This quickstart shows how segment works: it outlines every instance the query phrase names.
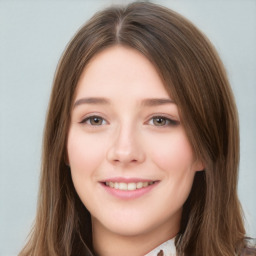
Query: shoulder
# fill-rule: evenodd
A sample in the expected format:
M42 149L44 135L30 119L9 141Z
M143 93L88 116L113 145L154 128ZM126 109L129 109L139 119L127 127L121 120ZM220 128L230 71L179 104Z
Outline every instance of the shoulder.
M244 240L243 244L240 249L239 252L239 256L256 256L256 239L254 238L248 238L247 236Z

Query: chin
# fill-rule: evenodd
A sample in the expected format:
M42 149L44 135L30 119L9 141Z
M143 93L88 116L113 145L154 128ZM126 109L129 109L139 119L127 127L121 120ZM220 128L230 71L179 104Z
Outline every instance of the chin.
M172 233L178 229L180 218L180 211L173 215L165 215L159 214L153 215L151 214L155 212L149 210L146 212L137 212L127 213L127 211L120 213L116 212L110 215L105 214L98 219L92 218L93 222L93 225L101 226L105 232L109 232L121 236L134 236L132 237L143 235L158 234L161 229L172 231Z
M136 225L132 223L123 224L123 225L119 223L119 225L113 224L115 225L110 225L107 227L106 228L114 234L127 237L128 236L132 237L139 236L141 235L150 233L150 232L153 228L149 225L144 225L141 223L140 225Z

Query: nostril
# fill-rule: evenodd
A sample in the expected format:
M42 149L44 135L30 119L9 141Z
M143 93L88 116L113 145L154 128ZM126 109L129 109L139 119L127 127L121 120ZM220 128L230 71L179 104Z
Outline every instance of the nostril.
M133 164L141 162L143 162L145 158L145 156L144 152L142 148L137 146L132 146L132 144L129 145L131 146L123 145L119 143L120 144L115 144L110 147L107 153L107 157L108 161L113 163L114 164Z

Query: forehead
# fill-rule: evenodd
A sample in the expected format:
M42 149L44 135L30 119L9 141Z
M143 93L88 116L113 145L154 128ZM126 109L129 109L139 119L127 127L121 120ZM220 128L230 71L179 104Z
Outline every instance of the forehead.
M104 94L103 97L112 97L115 95L134 95L134 97L140 95L146 97L169 97L167 92L157 71L154 66L146 57L136 50L134 49L122 46L113 46L106 49L95 55L86 66L79 80L77 87L77 96L85 96L87 95L94 96L94 94Z

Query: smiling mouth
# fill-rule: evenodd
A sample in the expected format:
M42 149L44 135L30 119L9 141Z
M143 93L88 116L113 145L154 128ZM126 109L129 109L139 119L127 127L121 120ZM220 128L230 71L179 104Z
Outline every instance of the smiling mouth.
M144 182L132 182L128 183L120 182L114 182L108 181L110 182L104 182L104 184L105 186L119 190L127 191L127 190L131 191L140 189L148 187L156 183L156 181Z

